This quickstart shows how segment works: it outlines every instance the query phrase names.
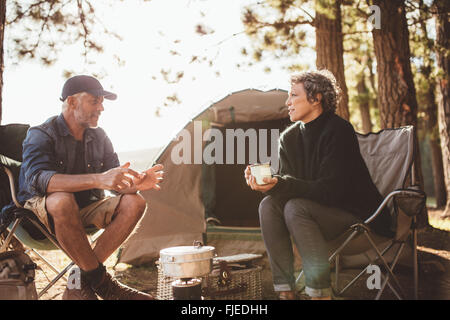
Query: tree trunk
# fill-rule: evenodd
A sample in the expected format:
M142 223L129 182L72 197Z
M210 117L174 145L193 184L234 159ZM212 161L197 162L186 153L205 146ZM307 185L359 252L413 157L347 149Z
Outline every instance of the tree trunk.
M375 52L377 62L378 84L378 104L380 111L381 128L391 128L399 126L411 124L416 125L417 121L417 103L415 95L415 89L409 59L410 59L409 36L406 21L404 4L402 0L376 0L373 2L381 8L381 29L373 29L373 36Z
M367 86L366 88L364 71L363 71L360 79L357 84L358 100L362 123L362 133L366 134L372 131L372 125L370 111L369 96L369 92Z
M432 163L432 167L434 182L434 188L437 208L442 208L446 205L447 197L445 180L443 167L441 145L440 147L439 141L432 138L430 138L431 157Z
M6 0L0 0L0 125L2 121L2 96L3 82L4 60L4 56L3 58L4 52L4 32L6 23L5 18L6 20Z
M431 154L431 162L433 175L434 189L434 193L436 200L436 206L439 208L444 207L446 203L446 196L444 172L442 160L442 154L440 144L437 116L438 107L436 103L435 89L436 87L434 81L430 81L427 92L425 93L424 97L426 105L425 119L425 130L430 142ZM422 72L425 79L432 79L431 74L433 68L429 65L422 68Z
M406 18L404 0L373 0L374 4L380 8L381 20L381 29L374 28L372 32L377 64L378 84L378 93L377 102L380 112L380 124L381 128L393 128L406 125L412 125L417 129L417 112L418 108L410 61L409 33ZM423 179L420 156L418 145L416 145L415 172L422 190L423 190ZM426 208L423 213L418 216L418 222L420 227L424 227L428 225ZM418 140L416 135L416 144L418 144Z
M447 195L447 201L443 216L446 217L450 217L450 87L449 83L450 63L450 42L449 38L450 30L450 23L448 19L448 13L450 9L450 3L447 1L435 1L435 8L437 9L436 20L436 40L438 72L438 77L437 77L439 93L438 112L438 117L441 146L444 172Z
M437 208L445 207L446 199L445 180L442 159L442 153L440 145L439 133L437 117L438 107L436 101L436 97L435 93L437 84L435 77L433 77L434 61L431 57L435 47L434 41L429 41L426 18L428 17L428 9L423 0L419 0L420 13L419 17L420 21L420 29L423 34L423 40L425 49L424 54L424 64L421 69L421 72L424 79L428 80L426 92L424 94L425 109L424 126L426 134L429 138L431 153L431 161L433 176L434 188L434 192Z
M316 16L314 22L316 37L316 55L317 53L316 65L317 69L328 69L335 77L342 91L342 99L337 107L336 114L349 121L348 97L348 93L345 79L343 53L343 39L341 21L341 0L336 1L327 8L317 7L321 5L316 1ZM330 10L331 7L332 12L329 16L322 10Z

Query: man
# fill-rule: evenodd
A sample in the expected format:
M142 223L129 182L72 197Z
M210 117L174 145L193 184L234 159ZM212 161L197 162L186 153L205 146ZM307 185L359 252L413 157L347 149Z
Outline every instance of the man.
M89 76L81 75L69 78L63 86L61 98L63 102L62 113L49 119L41 125L30 128L23 144L23 161L20 173L18 200L28 209L34 212L42 223L55 235L59 243L81 270L81 288L67 287L63 295L63 299L76 300L96 300L97 295L103 299L153 299L150 295L138 291L121 284L107 273L103 263L129 236L146 210L146 201L137 191L153 189L160 190L159 183L163 178L162 165L157 165L141 173L135 171L129 168L129 163L120 166L118 158L109 139L103 130L97 127L100 114L103 110L103 98L115 100L117 96L111 92L105 91L98 80ZM92 250L84 229L89 226L105 229ZM105 198L103 190L111 190L117 196Z
M248 166L245 171L246 183L253 189L267 194L260 204L259 210L262 233L273 273L274 288L279 294L280 299L294 299L293 256L291 242L292 237L301 257L306 281L306 293L314 299L331 299L331 284L327 242L338 237L352 225L370 216L381 203L382 198L372 181L359 149L359 145L352 125L334 114L339 96L339 90L334 77L330 72L323 70L300 73L291 77L291 88L286 104L288 108L290 120L296 122L283 132L279 141L279 157L280 165L279 174L264 180L265 185L258 185ZM389 215L386 209L372 227L380 233L386 232L389 221Z

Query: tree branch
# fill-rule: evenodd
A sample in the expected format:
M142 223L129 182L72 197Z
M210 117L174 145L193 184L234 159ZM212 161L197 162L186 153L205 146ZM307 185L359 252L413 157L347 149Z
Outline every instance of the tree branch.
M311 23L314 23L315 19L315 18L304 9L301 7L299 7L299 9L308 15L311 19Z
M16 22L24 16L25 16L35 7L39 7L43 4L47 2L48 1L42 0L40 1L39 1L30 5L25 11L20 13L21 14L17 14L15 18L11 21L7 21L6 24L7 25L11 24Z

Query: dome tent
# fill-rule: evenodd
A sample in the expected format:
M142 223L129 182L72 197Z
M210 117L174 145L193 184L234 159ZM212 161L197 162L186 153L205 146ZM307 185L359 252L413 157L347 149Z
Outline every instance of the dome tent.
M242 253L263 253L265 249L260 234L258 214L258 205L263 197L261 193L253 191L246 185L243 175L244 169L249 163L266 161L277 156L278 150L278 136L290 123L287 108L285 104L288 94L286 90L274 89L266 91L254 89L245 89L231 94L209 105L189 122L162 150L153 162L164 164L165 177L161 190L157 192L150 190L142 193L148 203L148 209L138 228L123 245L119 253L119 262L134 264L140 264L151 261L159 257L159 251L164 248L181 245L191 245L194 240L200 240L214 246L219 255L226 255ZM229 133L244 134L245 138L240 140ZM278 161L271 161L272 166L278 166ZM207 221L214 221L216 225L209 225ZM213 132L214 139L207 136Z

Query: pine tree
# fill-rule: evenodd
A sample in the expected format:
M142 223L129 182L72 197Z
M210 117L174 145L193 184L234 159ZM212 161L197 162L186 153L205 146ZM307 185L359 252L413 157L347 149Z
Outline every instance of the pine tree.
M82 54L85 58L86 63L90 63L88 54L93 52L100 53L104 50L101 43L95 35L100 33L104 36L120 38L117 34L109 31L104 26L101 31L95 32L101 24L96 15L92 0L80 0L72 1L54 0L50 1L38 0L25 1L13 0L0 0L0 118L0 124L2 112L1 95L3 85L4 55L5 40L4 35L5 27L14 31L12 38L8 45L9 58L15 63L27 59L39 60L43 65L50 65L55 62L61 49L65 46L81 41L84 48Z
M373 4L380 8L381 22L380 29L374 28L372 32L377 64L378 88L378 104L380 111L381 128L394 128L406 125L412 125L417 128L417 117L418 107L410 60L411 55L409 43L409 32L406 17L405 0L374 0ZM422 175L420 154L418 146L418 139L416 139L415 174L423 190L423 175ZM419 226L424 226L428 224L426 209L418 218Z
M446 207L443 214L443 217L450 217L450 89L449 80L450 68L450 42L449 38L450 30L450 23L449 19L450 5L449 1L441 1L437 0L434 2L436 25L436 50L438 70L437 76L439 93L438 111L439 123L439 127L441 143L445 181L447 192L447 200Z
M431 162L434 186L434 193L437 207L445 207L446 197L445 182L437 118L437 110L438 110L435 93L436 89L436 72L435 67L436 63L435 46L435 41L429 37L429 31L427 27L432 17L433 9L425 4L423 0L419 0L418 3L408 3L408 10L412 13L411 32L411 44L412 56L416 58L416 62L412 65L416 89L419 108L419 113L423 116L418 118L419 139L423 140L428 139L431 151Z
M309 25L314 27L316 39L315 49L316 53L316 68L321 69L326 68L334 74L342 90L342 99L337 109L336 113L344 119L349 119L348 94L344 71L341 17L341 1L323 0L308 1L302 0L267 0L258 3L256 7L247 7L243 17L243 21L247 34L254 40L255 48L253 56L256 61L261 60L263 53L271 51L276 58L297 56L303 48L308 46L305 40L307 31L304 26ZM316 13L314 18L304 7L313 6ZM292 69L299 67L294 65Z

